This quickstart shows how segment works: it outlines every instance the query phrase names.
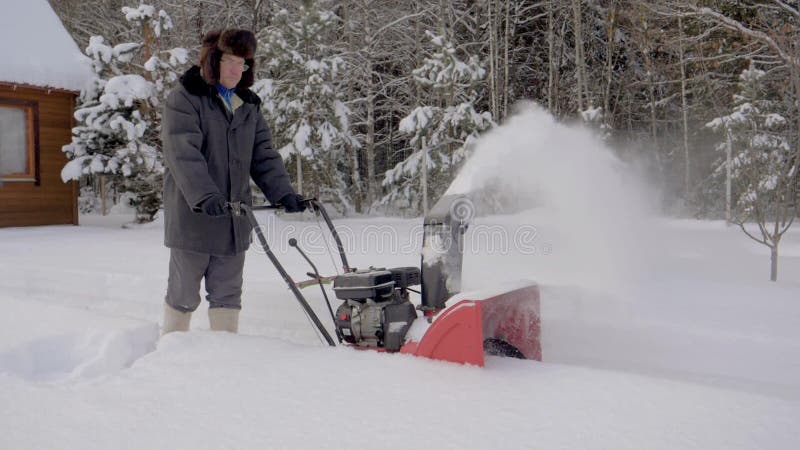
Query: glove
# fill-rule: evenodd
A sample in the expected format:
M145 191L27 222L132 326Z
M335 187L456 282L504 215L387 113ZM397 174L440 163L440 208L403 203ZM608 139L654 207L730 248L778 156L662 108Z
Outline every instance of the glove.
M205 200L200 204L200 208L204 214L214 217L226 215L228 214L228 208L226 199L223 195L219 194L215 194Z
M301 195L294 193L290 193L281 198L279 202L284 208L287 213L293 213L302 212L306 210L306 204L302 202L303 198Z

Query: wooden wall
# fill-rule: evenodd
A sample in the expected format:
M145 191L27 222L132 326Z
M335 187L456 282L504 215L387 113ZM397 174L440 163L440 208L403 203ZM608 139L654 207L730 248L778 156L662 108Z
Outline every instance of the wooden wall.
M60 172L67 160L60 148L71 141L72 116L75 94L68 92L17 86L0 83L0 97L38 102L39 126L39 166L40 182L37 186L34 182L4 182L0 188L0 227L60 224L78 224L77 197L77 182L62 183Z

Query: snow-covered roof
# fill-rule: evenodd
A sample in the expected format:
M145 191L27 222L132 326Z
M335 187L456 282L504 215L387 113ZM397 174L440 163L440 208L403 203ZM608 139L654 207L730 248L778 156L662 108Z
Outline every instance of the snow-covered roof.
M8 82L76 91L80 91L93 75L89 59L83 54L58 17L46 0L2 0L3 12L0 16L0 54L0 82Z

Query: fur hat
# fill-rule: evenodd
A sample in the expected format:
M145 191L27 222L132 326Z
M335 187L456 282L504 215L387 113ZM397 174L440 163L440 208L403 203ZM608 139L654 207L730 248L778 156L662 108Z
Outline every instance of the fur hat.
M218 38L217 47L225 53L229 53L247 59L254 59L257 43L256 39L253 33L249 31L240 29L230 29L222 31Z
M203 38L200 53L200 66L203 77L208 84L217 85L219 78L220 59L225 52L245 59L245 64L249 66L248 70L242 73L242 78L236 87L243 88L250 88L254 81L254 68L255 62L254 58L257 46L257 42L253 33L247 30L239 29L209 31Z

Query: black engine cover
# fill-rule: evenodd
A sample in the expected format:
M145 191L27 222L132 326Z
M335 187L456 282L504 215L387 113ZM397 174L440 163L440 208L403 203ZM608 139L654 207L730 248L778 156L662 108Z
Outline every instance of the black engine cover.
M333 288L337 298L341 300L352 300L363 301L370 299L377 301L382 301L387 300L391 297L395 284L392 272L385 270L369 270L346 273L338 276L334 279Z
M391 352L398 351L405 341L405 336L410 326L417 317L416 309L409 299L407 287L420 284L420 269L416 267L400 267L387 270L382 268L348 273L335 277L333 288L338 299L345 301L337 309L335 321L338 333L346 342L361 346L381 347Z

